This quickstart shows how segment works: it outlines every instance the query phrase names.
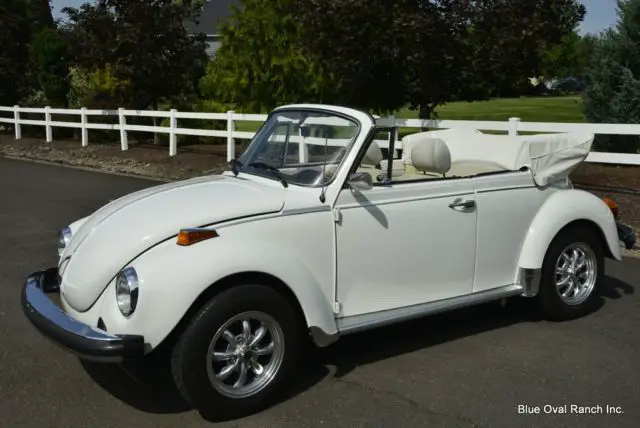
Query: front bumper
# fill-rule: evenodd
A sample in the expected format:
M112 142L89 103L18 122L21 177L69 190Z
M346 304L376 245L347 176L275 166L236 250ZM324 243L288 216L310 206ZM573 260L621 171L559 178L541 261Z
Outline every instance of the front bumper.
M23 287L22 296L22 305L24 313L31 323L45 336L60 346L83 359L104 362L120 362L126 359L144 356L145 345L143 336L135 335L114 335L75 320L59 308L45 293L59 291L59 280L57 268L53 268L45 271L40 271L28 276Z

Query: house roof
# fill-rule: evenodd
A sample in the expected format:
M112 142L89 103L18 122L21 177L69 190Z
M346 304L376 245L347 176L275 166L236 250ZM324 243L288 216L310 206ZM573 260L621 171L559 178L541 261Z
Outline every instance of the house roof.
M198 19L198 23L190 21L186 23L187 29L193 34L200 33L208 35L216 35L220 33L220 24L228 19L233 12L231 6L242 7L242 0L207 0L203 7Z

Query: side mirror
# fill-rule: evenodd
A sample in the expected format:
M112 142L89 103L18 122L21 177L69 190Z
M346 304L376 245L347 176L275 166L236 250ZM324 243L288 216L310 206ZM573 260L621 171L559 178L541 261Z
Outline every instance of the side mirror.
M355 172L350 175L347 182L351 189L360 191L372 189L373 185L373 181L372 177L369 173L365 172Z

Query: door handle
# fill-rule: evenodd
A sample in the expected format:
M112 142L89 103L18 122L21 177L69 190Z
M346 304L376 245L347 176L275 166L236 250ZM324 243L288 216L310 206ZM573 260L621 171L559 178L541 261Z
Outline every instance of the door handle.
M462 198L458 198L452 202L452 203L448 206L453 209L458 208L472 208L476 206L476 204L475 200L463 200Z

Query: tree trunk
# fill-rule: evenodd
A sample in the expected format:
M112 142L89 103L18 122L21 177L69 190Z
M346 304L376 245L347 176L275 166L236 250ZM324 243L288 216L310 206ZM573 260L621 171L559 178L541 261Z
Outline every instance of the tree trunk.
M429 104L421 104L419 110L419 119L427 120L430 119L433 111L433 105ZM428 127L424 126L421 126L421 131L424 132L428 131Z

